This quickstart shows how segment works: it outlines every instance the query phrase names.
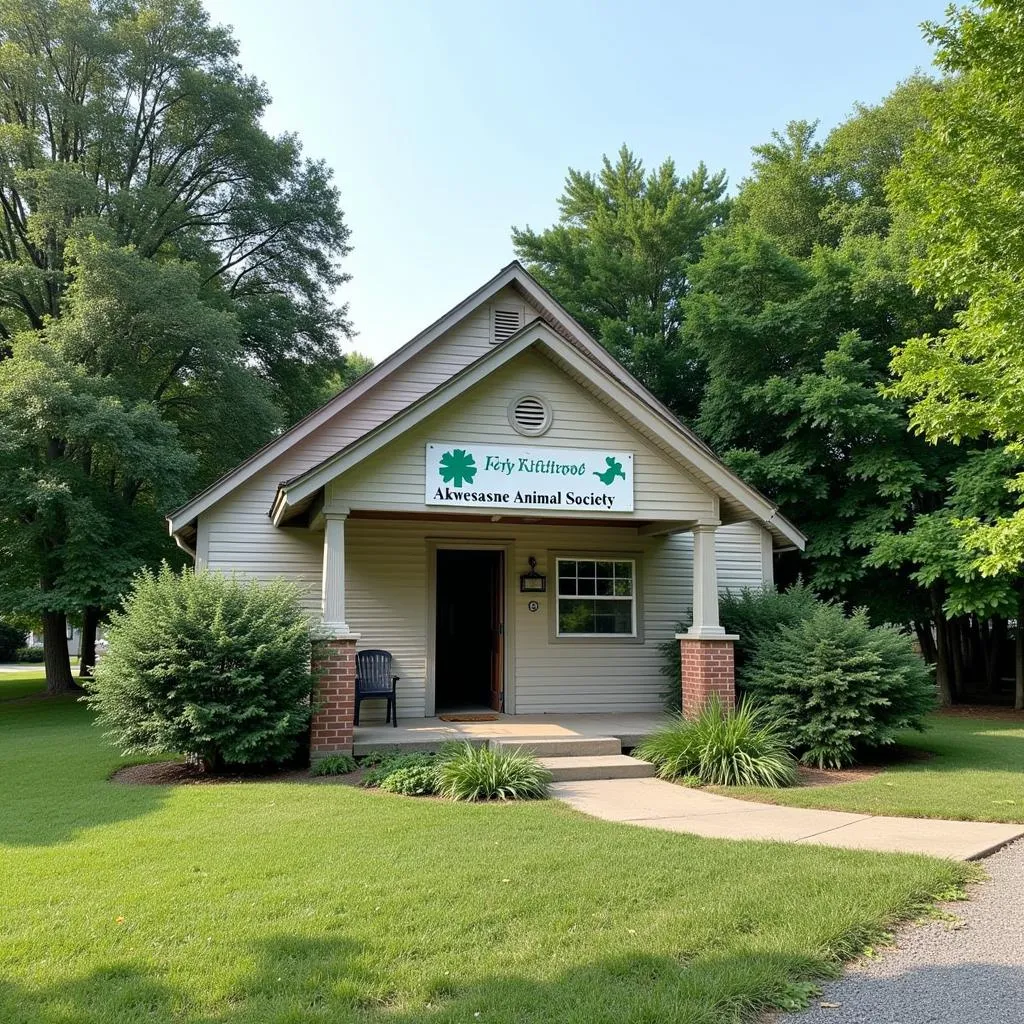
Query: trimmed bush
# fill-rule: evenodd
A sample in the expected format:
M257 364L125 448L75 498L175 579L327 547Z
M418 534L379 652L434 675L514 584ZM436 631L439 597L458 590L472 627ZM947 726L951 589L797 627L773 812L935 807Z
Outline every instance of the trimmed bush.
M16 660L18 651L24 647L26 636L23 630L0 620L0 662L10 662Z
M348 774L356 770L357 764L354 758L347 754L337 754L324 757L314 762L309 773L314 776L330 776Z
M743 670L749 665L762 637L776 633L781 626L795 624L809 618L822 603L805 584L799 582L783 592L772 587L725 592L720 597L719 608L720 620L727 632L739 636L734 645L735 666L738 682L742 685ZM663 695L668 709L677 712L681 706L681 670L679 641L674 638L660 645L662 660L662 673L668 681ZM690 623L686 621L677 624L676 632L685 632Z
M843 767L855 761L858 751L893 743L899 730L922 729L924 716L935 707L935 688L929 669L913 649L910 636L891 626L872 627L863 609L847 617L838 606L820 604L808 619L761 636L753 660L741 681L747 693L770 708L785 725L802 762L822 767Z
M108 738L126 753L181 753L199 758L210 771L229 765L283 763L296 752L309 725L313 679L309 671L310 643L308 625L295 587L280 580L263 583L230 578L214 572L174 572L165 564L157 575L147 570L136 577L122 610L111 616L106 654L98 661L94 677L84 682L89 692L83 699L95 709Z
M546 798L551 778L550 773L540 765L535 757L518 751L494 750L487 747L475 747L468 743L450 747L443 752L436 769L437 791L449 799L470 801L496 799L501 800Z
M14 654L14 661L18 663L31 664L40 664L44 662L44 647L21 647L17 648Z
M765 708L745 701L735 709L724 709L718 697L707 700L696 720L678 719L645 740L635 751L636 756L654 763L660 778L694 780L715 785L753 785L777 788L793 784L796 778L797 762L788 749L787 735L779 721Z
M385 791L409 796L428 795L436 793L437 773L435 765L421 765L400 768L387 775L380 783L379 788Z

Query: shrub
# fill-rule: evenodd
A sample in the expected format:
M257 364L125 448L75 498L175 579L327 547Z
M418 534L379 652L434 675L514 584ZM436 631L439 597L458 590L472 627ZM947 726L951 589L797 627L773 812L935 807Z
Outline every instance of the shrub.
M370 768L363 777L362 784L366 787L378 787L392 774L403 771L424 768L432 768L436 763L436 755L432 753L420 752L407 753L395 752L372 752L363 758L361 766Z
M734 645L735 666L738 680L742 686L743 671L751 661L762 637L775 633L780 626L795 624L810 617L821 602L805 584L798 582L786 590L781 592L772 587L760 589L729 591L720 596L719 608L720 620L727 632L739 636ZM660 646L662 657L662 673L668 681L663 696L669 710L679 710L681 705L680 675L681 671L679 642L673 638ZM677 625L676 632L685 632L690 623L684 621Z
M14 661L18 663L31 664L41 664L44 660L44 647L20 647L16 649L14 656Z
M935 688L928 667L912 649L911 637L891 626L872 627L863 609L847 617L838 606L820 604L807 620L780 627L775 634L761 636L752 662L742 679L747 693L767 705L786 725L802 761L820 767L841 767L854 761L859 750L893 743L897 733L908 728L922 729L924 716L935 706Z
M301 609L296 588L280 580L264 583L245 581L210 572L174 572L165 564L158 574L146 571L138 575L121 611L111 617L106 655L98 661L94 677L85 683L90 693L84 699L95 709L108 737L127 753L180 752L200 759L209 770L232 764L282 763L297 750L310 719L313 678L309 671L310 646L307 621Z
M314 776L328 776L348 774L356 770L357 766L355 759L349 754L338 754L324 757L314 762L309 773Z
M437 791L447 798L467 801L493 799L505 800L542 798L546 796L551 777L549 772L541 766L535 757L518 751L494 750L487 747L475 747L468 743L450 747L443 752L436 769Z
M725 709L715 696L706 702L699 716L692 720L678 719L645 740L635 751L637 756L654 764L660 777L668 779L697 779L704 783L719 785L755 785L776 788L790 785L795 781L797 762L789 750L786 735L779 721L765 708L745 701L735 709Z
M0 662L10 662L16 660L18 651L23 648L26 638L25 634L18 628L0 620Z
M388 792L406 795L428 795L436 792L436 764L425 765L409 766L394 770L381 781L379 788Z

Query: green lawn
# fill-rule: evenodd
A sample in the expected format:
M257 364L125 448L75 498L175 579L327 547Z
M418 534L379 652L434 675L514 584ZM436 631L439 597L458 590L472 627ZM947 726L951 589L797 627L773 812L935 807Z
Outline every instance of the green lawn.
M1024 822L1024 713L1018 722L989 718L965 718L942 715L931 716L925 733L909 733L901 737L900 744L932 753L930 758L898 764L865 781L822 787L800 787L784 790L766 790L754 787L739 790L729 789L729 794L796 806L824 808L867 813L973 820Z
M45 687L45 679L42 674L42 668L30 666L22 670L12 672L8 671L0 672L0 701L22 698L42 691Z
M715 841L590 820L554 802L500 806L471 806L390 796L333 784L252 782L217 786L127 787L105 781L118 758L102 744L85 708L71 699L0 703L0 1019L6 1024L164 1023L287 1024L358 1021L404 1024L422 1022L736 1022L758 1007L804 992L799 983L827 973L886 924L964 880L968 869L952 862L809 847Z

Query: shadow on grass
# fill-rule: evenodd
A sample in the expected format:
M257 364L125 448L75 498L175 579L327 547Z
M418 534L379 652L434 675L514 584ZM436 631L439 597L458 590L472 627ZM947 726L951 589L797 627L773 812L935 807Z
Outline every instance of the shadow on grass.
M794 1009L814 991L809 979L822 967L797 956L768 952L723 956L709 952L699 957L674 959L640 954L600 960L541 981L518 977L511 966L507 974L469 981L461 979L457 962L442 977L422 979L421 990L411 998L387 986L385 965L369 964L365 952L346 940L316 941L281 937L256 948L258 966L227 989L197 1001L198 983L189 992L168 983L163 973L130 961L118 962L85 976L36 987L0 982L0 1019L6 1024L164 1024L279 1024L315 1021L359 1021L377 1024L419 1024L424 1021L601 1024L677 1021L687 1024L724 1024L752 1018L756 1012L781 1006ZM973 963L919 968L890 979L857 978L839 1007L813 1010L795 1022L845 1024L870 1020L885 1024L912 1024L943 1020L1019 1020L1024 1006L1024 968L995 964Z
M387 965L345 939L321 942L282 936L256 947L258 967L225 990L195 998L204 988L198 979L187 991L167 982L165 974L133 961L118 962L79 978L56 981L37 987L0 982L0 1019L6 1024L130 1024L143 1020L159 1024L278 1024L317 1021L357 1021L381 1024L419 1024L423 1022L572 1022L578 1024L675 1021L690 1024L723 1024L743 1019L759 1010L777 1007L814 989L808 979L822 968L804 957L764 951L726 957L712 953L676 958L641 954L601 959L542 980L522 978L511 965L508 973L469 981L461 977L458 961L439 976L419 978L417 993L400 992L388 983Z
M23 846L44 846L68 841L83 829L139 817L157 809L167 796L167 788L115 786L106 780L119 761L115 749L96 742L97 734L90 711L73 696L0 704L0 844Z

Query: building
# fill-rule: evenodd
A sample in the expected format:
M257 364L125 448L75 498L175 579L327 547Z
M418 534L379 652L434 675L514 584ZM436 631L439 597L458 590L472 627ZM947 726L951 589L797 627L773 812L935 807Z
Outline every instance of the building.
M313 734L313 756L352 747L353 650L381 647L393 653L401 718L429 717L445 708L489 707L513 714L657 711L665 684L658 649L692 613L692 626L683 638L684 695L691 708L716 687L732 699L732 643L718 622L718 589L771 585L773 552L804 546L804 537L770 502L732 473L559 305L517 262L511 264L390 357L167 518L171 533L202 569L289 578L299 584L325 638L314 661L322 678Z

